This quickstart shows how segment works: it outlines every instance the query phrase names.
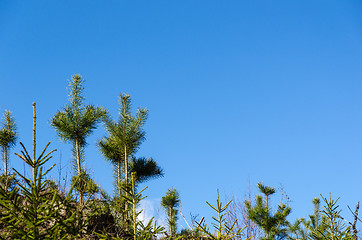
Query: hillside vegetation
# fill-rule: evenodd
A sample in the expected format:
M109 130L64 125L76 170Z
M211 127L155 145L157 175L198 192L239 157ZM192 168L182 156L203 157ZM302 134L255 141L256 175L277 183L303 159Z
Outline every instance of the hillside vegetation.
M147 120L148 110L140 107L133 116L130 95L121 94L119 100L119 119L112 119L106 108L85 105L83 95L84 81L80 75L74 75L69 82L69 102L51 118L51 124L61 140L71 145L73 156L73 168L70 186L66 188L59 186L56 181L48 178L48 173L55 167L46 168L46 163L52 163L52 154L57 150L51 150L50 141L40 153L36 152L36 104L33 102L33 142L31 147L22 144L17 133L16 122L10 111L4 111L3 123L0 133L0 145L2 150L3 170L0 180L0 239L132 239L136 240L157 239L216 239L220 240L235 239L261 239L265 240L280 239L358 239L357 223L362 220L358 219L359 202L352 212L354 217L350 220L344 218L338 205L338 199L333 199L331 195L313 199L314 212L304 218L291 222L288 218L292 209L283 199L277 206L271 206L271 199L276 192L275 188L259 183L257 187L261 193L254 198L250 197L243 202L239 202L235 199L223 203L220 198L218 189L215 189L216 195L215 202L205 202L214 214L213 220L193 219L189 224L180 211L181 197L176 189L169 189L161 199L161 206L167 216L167 226L162 226L153 218L146 222L140 220L141 210L139 206L147 187L142 189L139 187L142 182L163 176L163 169L152 157L136 157L136 153L145 139L144 125ZM104 158L112 164L114 172L114 193L112 197L102 190L89 173L91 169L87 169L85 155L87 139L100 123L104 124L107 134L98 143L98 147ZM16 157L20 158L31 172L30 176L21 173L16 169L9 169L10 151L18 143L22 148L21 153L15 153ZM177 229L180 216L187 222L188 229Z

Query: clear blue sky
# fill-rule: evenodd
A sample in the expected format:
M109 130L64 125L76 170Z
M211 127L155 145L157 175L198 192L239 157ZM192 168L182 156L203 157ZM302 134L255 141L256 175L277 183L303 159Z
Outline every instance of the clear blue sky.
M255 184L260 181L277 188L282 184L291 201L293 218L307 216L312 210L311 200L320 194L340 196L345 215L349 217L347 205L353 206L362 198L362 66L362 5L360 1L146 1L0 1L0 113L9 108L17 120L20 141L31 147L32 101L37 102L39 147L51 140L53 148L59 149L54 155L55 164L61 159L64 168L63 177L70 164L70 145L60 142L48 121L67 101L67 79L77 72L86 79L85 90L86 102L107 108L117 118L118 98L120 93L131 93L134 109L139 106L149 108L150 116L145 126L147 138L137 155L155 158L165 171L164 178L148 182L147 198L156 205L168 188L177 187L181 196L183 213L188 219L189 213L210 217L210 212L204 201L214 202L217 187L223 196L234 194L241 196L247 191L249 181L255 194ZM89 138L86 153L87 168L93 169L96 181L105 189L112 193L112 166L103 159L94 143L106 133L100 125L98 130ZM23 164L14 155L11 159L11 167L23 169ZM55 169L52 174L57 177L59 173ZM17 145L13 152L21 150Z

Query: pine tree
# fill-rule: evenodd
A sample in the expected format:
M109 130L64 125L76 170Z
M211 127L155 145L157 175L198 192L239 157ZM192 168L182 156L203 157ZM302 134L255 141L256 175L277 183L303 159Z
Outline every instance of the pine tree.
M9 154L8 154L10 149L15 146L17 137L15 120L12 116L10 111L6 110L4 113L3 126L4 127L0 129L0 144L2 151L3 155L2 157L4 164L4 173L2 177L4 180L5 190L9 187L10 182L9 181L11 180L9 175L8 166Z
M51 124L56 130L60 138L65 142L69 142L73 144L74 167L75 177L73 180L78 182L76 188L80 193L80 203L82 206L84 199L84 195L87 188L86 184L95 185L88 176L84 167L84 149L87 143L86 139L96 128L102 117L106 114L105 110L99 107L95 107L92 105L83 105L84 98L82 94L84 89L83 85L84 81L79 74L74 75L69 83L70 90L69 97L69 103L64 107L62 111L58 111L51 120Z
M162 197L161 201L161 205L165 210L168 217L169 235L170 239L172 239L172 237L176 235L177 227L178 211L177 207L178 208L180 204L180 199L179 194L176 189L169 189L166 194L166 195Z
M318 198L314 198L312 202L314 206L314 211L312 215L309 215L309 219L308 220L304 219L301 219L301 222L305 230L301 229L300 234L300 239L321 239L324 234L325 234L326 226L326 218L325 216L321 214L320 205L320 199Z
M130 203L127 199L128 194L132 187L129 180L129 175L134 173L135 179L135 184L140 183L152 178L163 176L163 171L152 158L137 158L134 156L141 144L145 139L145 133L142 128L146 121L148 114L148 110L139 107L136 115L132 115L131 110L131 100L130 95L122 94L120 96L119 120L116 122L108 115L103 118L108 134L100 140L98 144L101 152L107 160L113 164L115 176L115 186L116 194L112 201L112 207L115 211L115 218L119 225L124 225L124 231L129 232L129 228L132 214L130 207Z
M120 97L119 121L117 123L108 116L104 118L105 125L109 135L100 140L99 145L101 152L107 159L111 161L115 168L116 176L116 184L118 196L121 196L121 180L122 168L124 173L124 182L127 186L129 182L129 174L130 168L129 164L130 158L137 151L141 144L145 139L145 133L142 128L147 118L148 110L139 108L135 117L131 112L131 102L130 95L125 94L121 94ZM134 170L136 167L137 160L132 162Z
M263 193L264 197L260 195L256 196L255 206L251 206L250 201L245 201L245 205L247 209L249 219L253 221L264 231L265 235L262 239L267 240L282 238L286 236L287 232L288 221L286 219L292 209L285 204L279 204L276 211L273 214L269 204L271 194L272 196L275 192L275 189L271 187L263 185L263 184L259 182L258 187L261 193Z

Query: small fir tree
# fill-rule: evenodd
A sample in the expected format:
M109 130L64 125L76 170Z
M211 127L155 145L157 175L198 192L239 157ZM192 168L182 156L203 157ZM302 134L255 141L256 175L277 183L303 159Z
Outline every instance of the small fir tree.
M329 199L325 198L326 197L321 196L325 204L321 213L323 218L325 219L324 226L322 229L318 228L312 232L313 239L320 240L352 240L353 236L351 232L351 227L346 225L343 221L343 219L340 214L342 210L339 209L339 205L337 203L339 199L335 200L332 199L331 194L329 194Z
M198 236L199 239L222 240L229 240L241 237L241 233L246 227L239 229L236 228L236 224L237 220L232 223L227 224L225 215L226 216L228 213L227 209L232 201L231 199L227 204L223 205L219 198L219 191L217 188L217 198L216 207L208 202L206 202L213 210L217 212L217 217L213 217L214 222L212 224L216 231L216 235L211 233L207 225L203 222L204 218L201 219L200 222L196 222L197 226L196 225L198 232L205 234L201 239L201 236ZM245 240L249 240L252 238L248 238Z
M19 184L10 191L7 191L0 185L0 207L2 210L1 224L5 230L3 233L3 239L73 239L75 235L70 235L70 231L66 224L72 225L74 214L72 214L68 217L64 217L64 209L68 206L71 199L70 191L64 200L61 199L57 191L50 188L50 180L45 180L45 176L55 165L51 166L48 170L44 170L44 166L52 157L51 155L55 150L45 153L50 142L46 146L38 158L36 155L36 126L35 103L33 103L34 116L33 119L33 148L31 156L21 142L20 143L23 149L20 154L15 153L19 157L31 168L31 177L29 178L14 169L15 173L22 179L24 184Z
M157 234L160 234L164 232L164 228L157 225L157 222L153 220L153 216L146 224L140 220L140 216L143 210L138 210L138 206L141 200L145 199L148 196L142 196L142 193L148 188L146 187L141 190L137 192L136 187L136 183L137 181L135 172L131 174L130 188L126 187L127 186L122 186L123 194L124 199L125 199L131 208L130 220L129 224L131 225L126 228L131 231L121 234L116 234L113 236L107 233L96 233L96 235L102 239L122 239L123 235L129 236L129 239L139 240L143 240L156 239Z
M142 196L142 192L143 192L148 188L146 187L141 190L137 192L136 189L136 174L132 172L131 179L131 188L129 189L125 187L123 189L125 192L124 196L127 201L131 207L132 211L131 217L130 219L132 232L134 240L143 240L155 238L157 234L162 233L165 228L157 226L156 221L153 225L153 216L146 225L141 221L140 222L139 217L143 210L137 210L137 206L139 205L140 201L146 198L148 196Z

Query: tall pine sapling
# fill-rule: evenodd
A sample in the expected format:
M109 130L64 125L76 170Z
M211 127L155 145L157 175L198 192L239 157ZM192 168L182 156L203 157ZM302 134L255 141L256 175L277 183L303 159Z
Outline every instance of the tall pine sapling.
M122 169L124 176L124 184L129 184L129 165L130 157L137 151L141 144L145 139L145 133L142 128L146 121L148 114L148 110L139 108L135 116L132 115L131 110L131 99L129 94L121 94L120 96L119 121L117 122L108 116L104 117L104 121L107 132L108 130L108 135L100 140L99 143L100 150L106 159L110 160L114 166L116 174L116 187L118 196L121 196L122 182Z
M169 235L170 239L172 239L172 237L176 235L177 230L178 208L180 204L180 199L179 194L175 188L173 189L169 189L166 194L166 195L162 197L161 201L161 205L164 209L165 210L168 217Z
M10 178L8 169L9 159L9 152L11 148L15 146L17 137L15 120L12 115L10 111L6 110L4 113L3 123L2 124L3 126L0 130L0 145L2 153L2 157L4 165L4 173L2 177L4 179L2 179L6 190L9 186L11 181L11 176Z
M79 182L76 188L80 193L80 204L82 207L86 189L85 185L89 184L94 185L89 177L87 177L86 169L84 167L84 149L86 145L86 139L96 128L102 117L106 115L106 111L99 107L95 107L92 105L83 105L84 98L82 94L84 89L83 85L84 81L79 74L73 75L69 85L70 89L69 98L69 103L64 107L62 111L58 111L51 120L51 124L56 130L60 138L65 142L69 142L73 145L74 167L74 176L73 181Z

